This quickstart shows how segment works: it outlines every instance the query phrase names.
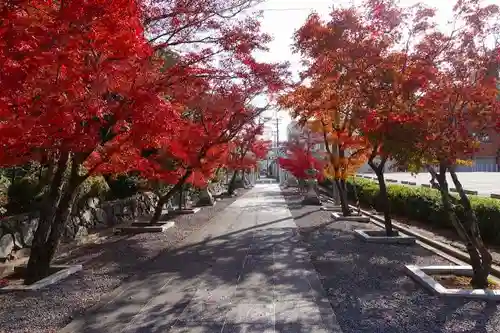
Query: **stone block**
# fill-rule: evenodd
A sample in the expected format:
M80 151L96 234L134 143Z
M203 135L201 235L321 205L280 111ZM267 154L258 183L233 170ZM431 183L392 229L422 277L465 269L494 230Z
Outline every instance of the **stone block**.
M342 211L342 207L340 206L324 205L321 208L321 210L326 211L340 212Z
M40 289L56 283L63 279L64 279L73 274L82 270L82 265L54 265L50 267L58 269L59 270L45 278L38 281L30 285L20 285L16 284L12 285L8 285L0 288L0 293L38 290ZM14 269L25 269L25 266L19 266Z
M97 208L99 204L99 199L94 197L95 198L89 198L87 201L87 206L90 208Z
M168 221L161 224L160 223L153 225L151 225L147 223L142 223L145 225L141 226L137 224L129 226L125 226L118 228L119 231L123 233L158 233L165 232L176 224L172 221Z
M397 231L393 231L393 236L387 236L385 230L354 230L356 236L366 242L372 243L387 244L391 244L412 245L416 243L416 238L414 237L402 234Z
M80 214L81 219L83 224L85 225L89 225L92 223L93 219L92 212L89 210L83 210Z
M15 246L14 239L12 235L10 234L5 234L0 237L0 259L4 259L8 257L14 248Z
M370 221L370 217L366 216L358 215L352 214L354 215L344 216L340 213L335 212L330 215L334 218L335 221L347 221L352 222L369 223Z
M94 213L96 221L100 224L104 224L107 222L107 218L106 214L104 210L100 208L97 208Z
M200 211L201 208L197 207L193 208L190 208L176 209L171 212L173 214L183 215L188 214L194 214Z
M79 226L74 237L74 238L78 240L84 238L82 237L86 237L88 234L88 229L84 226Z

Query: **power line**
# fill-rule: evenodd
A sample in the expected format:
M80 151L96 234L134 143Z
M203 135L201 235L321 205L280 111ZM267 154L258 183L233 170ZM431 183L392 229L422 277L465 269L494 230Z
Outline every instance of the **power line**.
M256 9L259 11L265 11L263 12L270 11L314 11L318 9L314 8L267 8L265 9Z

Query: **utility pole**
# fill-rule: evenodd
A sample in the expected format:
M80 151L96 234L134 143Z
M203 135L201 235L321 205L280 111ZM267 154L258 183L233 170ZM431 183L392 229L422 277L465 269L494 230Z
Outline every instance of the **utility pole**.
M278 148L279 144L279 120L280 120L277 116L276 121L276 145Z
M277 115L276 118L276 159L277 157L276 161L277 179L278 183L280 183L280 167L278 162L279 150L279 121L280 119Z
M273 135L273 137L276 132L275 144L275 148L271 150L274 151L274 162L276 166L277 167L273 168L276 172L276 177L279 183L280 179L280 175L279 172L280 168L278 163L279 147L279 127L281 120L281 119L278 114L279 113L275 111L275 112L274 116L264 117L263 118L264 122L270 121L271 122L270 127L266 127L271 130L271 135ZM275 130L273 130L273 127L275 127Z

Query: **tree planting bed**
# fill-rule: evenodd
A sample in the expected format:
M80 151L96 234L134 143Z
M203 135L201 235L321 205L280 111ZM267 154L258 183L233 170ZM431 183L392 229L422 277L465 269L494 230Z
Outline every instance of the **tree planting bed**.
M0 333L14 333L29 332L44 333L55 332L70 322L73 318L87 309L97 304L104 295L112 291L128 277L144 271L152 259L162 252L172 250L183 245L183 240L189 235L209 225L210 220L238 198L228 198L221 201L216 206L205 207L196 214L180 215L172 219L175 223L175 227L170 228L165 233L128 235L114 235L110 231L109 236L102 238L96 243L90 243L82 246L64 247L54 264L61 265L84 265L82 270L55 284L39 290L31 291L13 292L0 295ZM239 197L248 191L243 189L238 192Z
M318 272L343 333L369 333L378 332L391 333L412 332L416 333L447 332L492 333L500 332L500 305L477 300L449 299L434 295L407 275L405 265L429 266L434 265L452 265L448 261L419 246L406 246L369 243L356 239L354 233L354 229L379 229L370 224L351 222L333 221L329 212L322 211L315 207L296 208L301 196L292 190L282 190L287 202L294 209L290 210L309 251L314 267Z

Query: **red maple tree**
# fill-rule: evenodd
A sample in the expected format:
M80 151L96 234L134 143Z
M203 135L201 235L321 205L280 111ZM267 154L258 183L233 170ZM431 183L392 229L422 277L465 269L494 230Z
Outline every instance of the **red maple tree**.
M453 9L456 24L450 33L438 31L424 41L422 48L427 49L435 55L431 60L436 72L431 82L423 91L417 102L415 111L422 119L417 128L420 132L412 149L412 162L416 168L426 168L436 181L436 186L440 192L444 209L450 221L465 244L470 257L473 270L472 286L476 288L487 288L492 259L491 255L484 244L480 233L477 219L456 172L456 166L466 160L470 160L479 149L481 136L495 131L495 123L500 117L500 101L498 97L498 78L500 67L498 55L500 51L499 46L490 44L491 34L500 31L500 8L496 5L483 5L480 1L468 0L458 0ZM450 176L459 196L458 200L450 194L446 174ZM457 214L456 207L461 207L464 211Z
M175 107L177 115L173 117L178 127L177 131L167 132L162 127L168 128L173 121L167 118L150 120L142 140L138 140L118 157L121 163L111 163L101 167L101 171L112 172L124 172L138 169L147 178L159 180L173 186L160 199L151 223L159 219L164 204L187 183L203 186L224 159L230 143L245 125L250 123L267 108L252 107L251 100L263 92L271 96L284 87L288 73L286 63L276 63L258 62L253 55L255 51L266 50L266 45L270 40L270 36L261 32L258 17L236 15L253 5L254 0L243 1L209 1L202 4L188 1L172 2L143 1L144 14L143 20L152 45L166 60L160 76L150 88L166 96L168 101ZM123 155L128 155L128 160L123 160Z
M323 171L325 164L321 157L315 156L313 152L305 146L298 144L289 144L286 149L286 153L287 157L282 157L278 158L278 162L281 168L290 172L295 177L300 180L304 180L313 178L319 181L324 181L324 176ZM314 170L314 174L310 172Z
M357 87L355 97L360 101L361 109L358 113L359 120L358 129L368 141L368 163L377 176L380 192L380 201L384 215L384 221L387 237L392 235L391 209L384 175L389 159L400 164L407 164L407 158L411 153L414 140L419 134L418 126L422 119L415 110L421 93L435 76L436 69L429 60L434 56L431 49L423 47L425 40L435 32L433 21L435 10L419 4L409 7L400 7L394 0L367 0L362 7L353 9L360 18L361 26L350 32L354 34L364 34L364 43L357 46L364 49L368 43L371 47L370 58L366 72L358 73L357 80L364 83ZM367 7L369 15L364 15Z
M41 208L39 225L35 233L26 276L26 283L31 283L49 274L49 266L58 244L63 228L72 206L75 190L95 169L84 169L83 164L91 154L98 152L103 157L107 156L133 137L138 135L141 119L147 119L147 114L151 109L160 110L170 117L175 114L169 103L147 89L145 72L154 64L144 62L152 55L152 49L145 38L141 20L142 12L136 1L123 0L101 1L11 1L0 4L0 62L2 69L0 76L0 114L2 118L0 129L0 163L4 166L20 165L28 161L41 161L48 164L52 173L50 187ZM174 131L176 122L171 122L168 128Z
M233 171L232 177L228 185L228 193L231 194L234 192L235 182L240 171L245 178L245 172L255 169L259 160L265 158L269 150L271 143L270 141L261 139L260 137L263 133L263 126L258 124L253 123L251 124L247 124L243 130L238 134L232 142L226 163L226 168Z

